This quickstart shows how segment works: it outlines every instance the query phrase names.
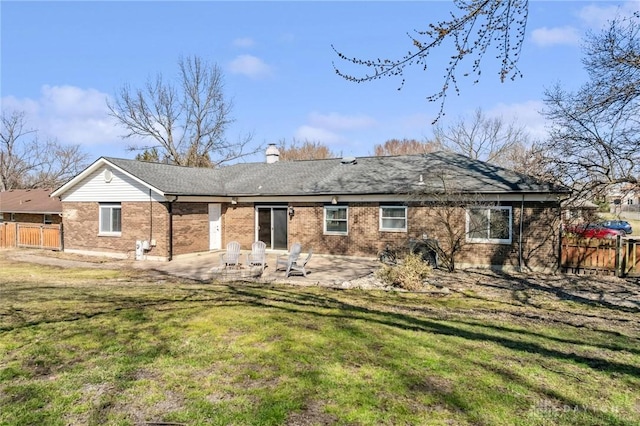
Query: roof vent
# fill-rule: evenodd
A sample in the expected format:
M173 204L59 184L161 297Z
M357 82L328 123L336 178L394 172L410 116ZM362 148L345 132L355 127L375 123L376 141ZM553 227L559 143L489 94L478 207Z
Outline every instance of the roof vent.
M344 157L341 159L341 163L344 164L357 164L357 160L355 157L349 156L348 157Z

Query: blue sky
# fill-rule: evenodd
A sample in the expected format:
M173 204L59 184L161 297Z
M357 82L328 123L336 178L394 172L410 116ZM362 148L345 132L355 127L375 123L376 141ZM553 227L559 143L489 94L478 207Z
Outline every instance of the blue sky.
M446 17L452 6L450 1L375 2L299 1L171 2L167 1L115 2L22 2L0 1L1 37L1 64L0 93L3 111L25 110L30 127L38 130L40 138L57 138L60 142L81 144L93 160L103 155L130 158L135 154L125 151L126 142L120 138L122 131L107 114L106 102L123 84L141 88L148 78L160 73L167 79L176 76L178 57L194 55L218 64L225 74L225 95L233 100L235 122L226 135L231 139L252 132L255 145L294 139L320 141L337 153L359 156L372 154L374 146L393 138L429 139L439 106L424 99L440 88L448 51L432 56L431 72L408 71L403 89L399 91L400 80L389 78L362 84L350 83L335 74L333 64L356 73L363 71L341 62L330 45L352 57L398 57L411 48L406 32L425 29L429 22ZM485 60L480 84L461 79L461 96L448 96L443 124L469 116L479 107L489 116L500 116L526 126L533 138L543 138L545 124L540 114L544 89L558 82L573 89L586 80L581 64L581 40L587 31L598 31L608 19L640 9L640 2L600 1L533 1L531 1L526 38L519 66L525 78L500 83L490 54ZM248 160L262 161L262 154Z

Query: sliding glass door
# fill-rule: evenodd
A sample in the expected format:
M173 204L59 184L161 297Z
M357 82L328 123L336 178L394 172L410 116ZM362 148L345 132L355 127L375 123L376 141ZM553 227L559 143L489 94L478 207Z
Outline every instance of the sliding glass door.
M276 250L285 250L288 248L287 239L288 232L287 227L288 222L286 205L281 207L257 207L257 218L256 229L257 239L266 243L268 248Z

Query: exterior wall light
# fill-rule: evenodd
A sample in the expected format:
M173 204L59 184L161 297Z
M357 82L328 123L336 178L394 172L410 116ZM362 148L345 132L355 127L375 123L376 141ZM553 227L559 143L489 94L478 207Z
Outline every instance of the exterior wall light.
M295 214L295 210L294 210L293 206L289 206L288 213L288 214L290 218L291 220Z

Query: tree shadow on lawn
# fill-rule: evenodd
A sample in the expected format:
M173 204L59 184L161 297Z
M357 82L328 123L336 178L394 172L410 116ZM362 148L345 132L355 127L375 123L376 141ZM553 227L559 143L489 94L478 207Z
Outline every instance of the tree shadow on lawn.
M360 319L402 329L456 336L471 340L494 342L509 349L582 363L599 370L640 376L640 367L597 358L587 357L546 348L535 343L516 340L468 330L439 322L457 323L474 327L480 327L496 331L526 334L569 344L584 344L585 342L566 340L538 333L507 328L502 326L481 324L472 321L448 318L431 320L418 318L407 314L363 307L331 297L306 292L302 287L291 290L280 290L274 286L254 285L247 283L229 283L216 287L193 287L187 283L184 289L188 291L180 297L145 299L127 296L119 297L98 296L88 291L81 302L108 302L110 306L92 311L68 313L60 317L43 318L12 325L0 326L0 331L10 331L15 329L53 323L77 321L120 312L162 307L167 310L181 309L182 302L208 304L212 306L240 306L244 304L281 310L292 313L306 313L326 317L345 319ZM634 348L596 344L603 349L638 353ZM343 312L338 314L319 311L314 308L324 308ZM585 299L585 303L601 306L601 304ZM533 283L530 288L548 289ZM220 288L228 289L226 293L220 291ZM521 285L528 281L519 279ZM575 328L576 324L564 323ZM606 330L594 330L598 332L609 332ZM429 315L428 311L420 313L424 315ZM555 289L562 294L562 290Z
M640 313L640 300L621 300L616 303L605 300L606 295L615 296L619 294L635 297L640 297L640 286L637 292L633 292L628 289L614 292L611 288L607 289L604 283L598 288L593 288L593 281L574 276L563 275L553 276L546 276L542 283L538 282L534 276L527 277L520 275L516 275L505 272L486 272L474 271L474 273L488 280L480 285L515 291L535 290L551 294L561 300L570 301L590 306L607 308L628 313ZM494 284L496 276L508 282L508 286ZM597 299L584 296L578 293L597 295ZM619 279L618 287L629 281ZM523 303L527 303L514 295L513 299ZM610 287L616 285L615 281L610 281Z
M280 309L293 314L304 313L338 319L359 319L405 330L433 333L441 335L454 336L473 341L492 342L509 349L521 352L538 354L550 358L572 361L586 365L599 371L626 374L636 377L640 377L640 367L599 358L582 356L573 352L568 353L544 347L536 343L516 340L485 333L476 332L430 320L422 319L400 313L380 311L355 305L330 297L314 295L307 293L303 294L279 291L272 288L267 296L246 286L228 286L229 290L235 294L240 296L253 306L266 307L273 309ZM338 309L340 314L301 309L303 307L314 307ZM455 320L446 320L446 322L458 322ZM484 327L494 329L494 325Z
M46 318L9 327L0 327L0 331L9 331L17 328L85 319L122 312L123 318L131 323L133 331L120 340L135 342L146 338L137 333L161 336L160 332L146 316L145 309L160 309L164 311L197 310L219 307L249 306L281 311L290 314L302 314L337 320L346 327L356 325L346 321L359 320L401 330L408 330L445 336L453 336L473 342L489 342L522 354L534 354L552 360L568 361L585 365L599 372L627 375L636 380L640 375L640 368L636 365L544 347L539 343L504 336L505 331L556 341L560 339L539 333L525 333L521 330L513 330L499 326L475 323L471 321L448 318L429 318L430 312L420 312L423 318L406 313L389 311L382 307L372 309L339 299L340 290L325 290L319 295L301 287L291 288L244 283L229 283L225 285L205 286L179 282L174 285L185 294L149 299L148 295L112 297L107 292L97 295L88 290L83 295L84 300L109 304L94 311L68 313L60 318ZM158 356L170 354L170 348L160 340L149 347L129 348L132 361L122 367L122 374L126 377L121 386L135 379L136 371ZM577 407L576 401L559 394L552 389L545 389L506 368L477 364L480 366L563 404ZM465 413L469 411L469 404L447 389L438 389L439 385L427 383L425 390L441 396L443 400ZM428 372L422 371L409 372L403 370L403 382L417 390L424 386ZM609 350L637 353L636 349L587 342L559 340L563 343L583 345L587 344ZM604 422L610 420L607 413L594 411L590 414ZM370 297L375 304L374 296L360 291L364 304ZM95 333L99 331L86 328L77 332ZM452 357L465 357L458 353L448 353ZM385 367L400 372L392 364ZM469 326L487 331L468 330ZM446 354L446 348L437 348L441 353ZM403 359L399 356L394 362L401 363ZM361 331L362 338L370 336ZM107 334L114 331L101 331Z
M244 300L249 299L252 306L281 310L293 314L307 314L340 320L362 320L393 328L460 338L471 341L494 343L505 348L527 356L538 355L553 361L569 361L584 365L598 372L627 375L634 379L640 378L640 370L638 366L592 356L587 356L544 347L540 344L470 330L441 322L479 326L473 323L448 319L438 320L423 319L401 313L383 311L354 305L331 297L299 292L293 293L270 288L268 294L246 286L229 286L229 291L240 296ZM579 408L606 423L610 422L613 413L600 411L596 409L582 406L579 402L552 389L541 386L507 368L472 360L459 352L449 351L443 347L437 347L440 353L453 358L465 358L468 362L523 386L547 398L538 402L551 405L546 408L552 411L554 406ZM427 383L426 390L441 396L444 400L466 413L469 409L469 403L454 393L435 388ZM425 381L425 371L416 371L414 375L405 373L404 382L418 386ZM604 349L631 352L630 348L622 348L605 344ZM482 324L483 328L496 331L505 331L500 327ZM549 339L547 335L531 333L535 337ZM589 344L600 347L595 343L575 341L579 345ZM340 312L320 311L313 308L327 309ZM560 371L550 370L557 374L567 374ZM626 424L623 420L617 419L620 424ZM522 330L512 330L522 335ZM401 369L394 369L395 373Z

